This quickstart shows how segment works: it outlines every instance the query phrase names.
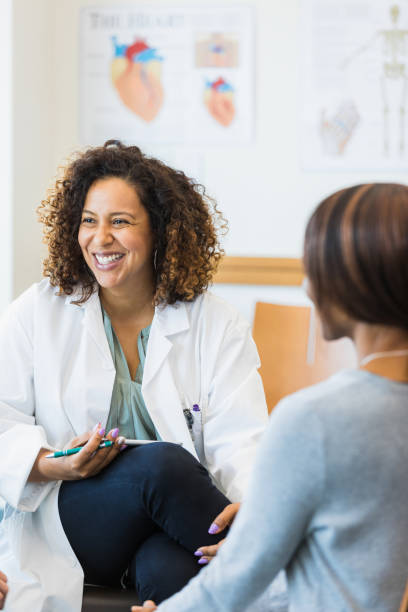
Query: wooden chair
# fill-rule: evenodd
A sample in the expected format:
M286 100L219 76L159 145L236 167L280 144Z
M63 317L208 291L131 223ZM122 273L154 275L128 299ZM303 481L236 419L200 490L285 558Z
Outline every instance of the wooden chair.
M408 612L408 580L406 586L399 610L399 612Z
M321 381L341 369L356 366L356 356L352 342L348 338L330 342L325 341L321 335L320 324L315 313L311 318L312 309L307 306L297 306L281 305L258 302L256 306L253 329L253 335L259 351L261 362L260 372L264 385L267 403L270 412L281 398L302 388Z

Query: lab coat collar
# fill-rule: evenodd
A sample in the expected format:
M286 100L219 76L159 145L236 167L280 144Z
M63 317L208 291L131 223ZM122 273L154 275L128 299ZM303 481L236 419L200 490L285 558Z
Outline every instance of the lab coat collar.
M149 385L163 364L173 345L170 337L178 333L188 330L190 326L188 318L186 306L182 301L174 305L157 306L155 312L150 333L143 378L143 384L144 388Z
M154 322L160 329L164 336L170 336L189 329L190 326L186 306L184 302L178 302L173 305L160 305L155 308Z
M70 307L83 309L84 313L82 323L85 327L96 344L100 352L103 359L103 365L104 369L112 369L114 366L108 342L104 328L102 313L98 290L96 288L86 302L79 304L72 303L81 297L81 288L77 286L71 295L67 296L65 303Z
M162 305L156 306L150 334L143 379L145 387L151 382L159 370L172 347L172 343L169 337L188 330L190 326L186 304L182 301L172 305ZM73 293L67 297L66 302L69 306L83 308L84 312L83 323L100 350L103 360L103 367L108 370L113 367L112 357L104 329L99 294L96 289L87 301L79 305L73 303L81 294L80 289L76 288Z
M190 325L186 306L184 302L178 302L172 305L162 305L156 306L153 323L159 327L163 336L170 336L189 329ZM76 287L71 295L67 296L65 302L67 305L80 308L83 308L91 314L95 315L100 309L100 305L99 294L96 288L88 300L81 304L74 304L75 300L79 299L81 295L81 291L80 287Z

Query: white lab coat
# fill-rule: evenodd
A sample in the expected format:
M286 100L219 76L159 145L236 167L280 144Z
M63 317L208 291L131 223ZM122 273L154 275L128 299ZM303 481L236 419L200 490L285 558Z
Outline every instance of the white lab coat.
M40 448L60 449L72 438L90 429L98 422L105 423L109 412L115 371L104 329L99 298L97 292L81 307L72 303L76 296L56 296L56 289L46 279L30 288L11 305L0 323L0 494L7 502L5 517L0 528L0 569L8 574L10 590L5 610L15 612L80 612L83 587L83 572L62 529L57 504L60 482L27 483L27 478ZM258 372L259 359L248 325L233 308L208 292L191 302L156 308L150 334L144 370L142 390L146 405L156 428L163 440L183 443L184 447L205 464L218 486L233 501L240 500L245 489L259 438L266 426L267 412L263 389ZM201 413L194 413L193 441L182 410L196 403L200 406Z

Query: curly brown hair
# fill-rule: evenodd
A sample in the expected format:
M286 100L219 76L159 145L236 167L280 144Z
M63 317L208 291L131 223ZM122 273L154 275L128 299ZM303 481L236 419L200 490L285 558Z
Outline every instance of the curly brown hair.
M191 301L206 290L216 271L223 252L217 235L219 230L226 230L227 224L213 200L206 195L205 188L188 177L181 171L172 169L161 161L144 155L137 146L126 146L116 140L109 140L103 146L91 148L80 154L67 166L38 208L39 219L44 225L44 241L48 247L48 256L43 263L43 272L50 280L51 285L59 287L60 294L71 295L77 286L83 291L76 303L84 303L95 290L95 277L85 262L78 241L78 235L85 198L91 185L97 180L118 176L134 187L148 214L154 239L155 261L155 304L172 304L178 301Z

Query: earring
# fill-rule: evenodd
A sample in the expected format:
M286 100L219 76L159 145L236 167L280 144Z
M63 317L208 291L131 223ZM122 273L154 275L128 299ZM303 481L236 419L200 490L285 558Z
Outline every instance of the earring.
M154 253L153 264L155 271L157 270L157 249L155 249Z

